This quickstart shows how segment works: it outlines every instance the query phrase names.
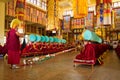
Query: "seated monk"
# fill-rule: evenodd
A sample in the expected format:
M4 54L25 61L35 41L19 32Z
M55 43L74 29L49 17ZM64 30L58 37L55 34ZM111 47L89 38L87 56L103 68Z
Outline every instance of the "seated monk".
M115 49L115 53L116 52L119 58L120 58L120 41Z
M32 48L32 52L38 52L39 50L36 44L37 43L33 43Z
M2 54L4 55L9 51L7 49L7 45L5 43L2 49Z
M95 64L96 63L95 50L94 46L88 41L86 42L85 40L84 45L84 47L80 53L81 54L79 54L75 57L74 62L77 63L90 64Z
M2 54L2 50L3 48L1 44L0 45L0 54Z

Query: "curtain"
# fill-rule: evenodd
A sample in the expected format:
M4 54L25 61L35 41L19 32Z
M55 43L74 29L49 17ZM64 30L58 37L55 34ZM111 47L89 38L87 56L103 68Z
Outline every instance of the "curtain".
M88 1L86 0L73 0L73 8L74 18L79 18L86 17L88 13Z

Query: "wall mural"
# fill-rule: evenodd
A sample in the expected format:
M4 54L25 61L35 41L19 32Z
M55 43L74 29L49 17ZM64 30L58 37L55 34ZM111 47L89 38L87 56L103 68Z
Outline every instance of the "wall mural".
M116 28L120 28L120 8L116 8L115 10L114 8L115 14L115 26Z
M63 16L63 24L64 24L62 29L66 32L70 32L70 15L65 15L67 16Z
M86 18L86 27L93 27L94 14L93 12L89 12L87 17Z

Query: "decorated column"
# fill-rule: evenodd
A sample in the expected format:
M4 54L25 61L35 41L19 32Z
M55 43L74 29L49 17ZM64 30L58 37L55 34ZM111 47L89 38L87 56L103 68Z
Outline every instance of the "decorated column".
M25 8L25 4L26 0L16 0L15 5L15 15L20 21L21 19L21 24L18 30L19 30L20 33L23 33L24 32L25 24L23 21L24 21L24 19L25 13L24 15Z
M96 4L97 14L97 27L101 27L101 25L111 25L111 17L112 7L111 9L112 0L96 0Z
M24 20L24 15L25 5L25 1L27 0L16 0L15 5L15 15L18 19L23 20Z
M58 30L58 19L59 21L58 16L58 12L57 14L58 6L58 0L48 0L47 2L47 6L48 10L47 8L48 12L47 15L48 19L47 30Z
M106 25L111 25L111 16L112 8L111 3L112 5L112 0L104 0L104 13L103 17L104 19L103 24Z
M103 11L104 7L103 4L103 0L96 0L96 7L97 11L96 9L97 15L96 13L97 19L97 27L101 27L102 24L103 26Z
M5 20L5 3L0 1L0 20L1 18L0 27L0 42L3 46L4 44L4 32Z

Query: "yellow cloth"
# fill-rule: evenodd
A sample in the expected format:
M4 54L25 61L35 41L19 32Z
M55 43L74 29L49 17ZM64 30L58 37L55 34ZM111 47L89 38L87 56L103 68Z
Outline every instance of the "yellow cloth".
M73 0L73 6L74 18L79 18L86 17L88 13L88 4L87 0Z

